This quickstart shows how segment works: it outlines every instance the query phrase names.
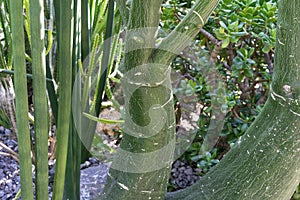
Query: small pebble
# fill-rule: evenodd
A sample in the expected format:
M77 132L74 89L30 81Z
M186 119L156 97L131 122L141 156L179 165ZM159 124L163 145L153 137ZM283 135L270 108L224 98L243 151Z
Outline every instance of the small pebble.
M0 191L0 197L1 199L4 195L5 194L4 191Z
M11 130L9 129L5 129L4 133L5 131L5 135L10 135L11 134Z

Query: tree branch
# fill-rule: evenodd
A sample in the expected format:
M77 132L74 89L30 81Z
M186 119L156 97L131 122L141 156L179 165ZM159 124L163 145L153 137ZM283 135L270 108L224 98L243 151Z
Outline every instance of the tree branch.
M136 66L148 63L148 60L153 51L155 44L156 36L159 23L160 15L160 8L163 0L132 0L131 8L129 17L128 22L128 28L126 34L126 43L125 50L126 54L125 56L124 63L125 71L128 71Z
M220 0L198 0L192 8L188 15L180 22L177 26L160 44L157 49L152 56L152 60L161 64L167 64L171 62L174 58L177 55L186 47L189 45L189 44L198 33L206 22L212 12L218 4Z

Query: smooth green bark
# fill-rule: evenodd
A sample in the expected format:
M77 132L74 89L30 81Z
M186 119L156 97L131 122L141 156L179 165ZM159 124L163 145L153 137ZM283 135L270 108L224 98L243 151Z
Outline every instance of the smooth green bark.
M181 52L188 44L186 40L179 40L171 43L176 46L168 46L170 39L166 38L160 45L164 45L161 52L155 47L156 37L159 21L160 14L161 0L132 0L128 18L125 4L119 1L121 13L127 23L125 54L123 69L124 75L121 81L124 90L125 102L125 120L124 131L122 141L113 161L109 172L108 179L103 192L102 199L137 199L141 200L146 199L164 199L171 168L175 146L175 123L173 97L170 75L169 63L176 55L176 51ZM196 25L190 24L190 29L181 28L189 24L181 24L177 27L177 32L169 34L177 36L187 34L186 38L190 41L199 31L218 2L218 0L212 1L197 1L194 8L199 13L189 15L183 21L187 23L195 20ZM199 18L199 16L197 16L203 12L203 16Z
M104 189L104 193L101 199L163 199L165 194L169 171L170 161L166 160L168 163L157 169L149 166L153 164L144 158L138 163L138 158L142 154L146 155L151 152L158 151L164 146L170 143L174 137L174 117L166 118L166 122L160 131L155 135L151 137L147 136L151 132L141 132L141 137L138 138L136 130L131 129L131 125L144 126L149 123L149 110L154 104L158 104L162 105L167 102L164 108L168 113L172 113L172 101L168 102L171 92L169 89L165 90L165 86L162 84L155 87L150 87L144 86L131 90L138 82L130 83L131 78L130 70L138 69L141 65L145 71L141 72L143 77L147 72L147 66L148 60L152 52L151 48L145 49L146 46L154 48L155 42L155 33L157 29L159 21L159 11L162 1L140 0L134 0L131 5L131 13L128 24L128 31L126 37L126 52L124 64L125 75L128 79L124 78L123 85L126 85L124 89L127 107L126 106L125 122L128 121L124 128L124 133L120 148L118 151L110 170L107 183ZM162 81L166 82L168 78L164 77ZM135 31L139 28L144 28L146 29ZM168 151L169 155L172 155L172 151ZM133 166L140 166L139 170ZM147 171L147 165L151 169ZM130 119L131 114L135 116Z
M296 0L281 0L279 4L279 12L275 58L275 65L271 91L270 96L263 110L242 138L214 169L193 186L185 190L169 194L166 199L175 200L183 200L206 199L222 200L243 199L286 200L290 199L296 187L299 183L300 171L300 137L299 133L300 125L300 109L299 105L300 89L300 42L299 38L300 28L300 1Z

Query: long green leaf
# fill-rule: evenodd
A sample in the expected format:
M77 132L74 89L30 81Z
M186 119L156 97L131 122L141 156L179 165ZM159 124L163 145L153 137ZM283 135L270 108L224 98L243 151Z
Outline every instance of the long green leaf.
M94 121L101 123L111 124L124 123L124 120L110 120L108 119L98 118L94 116L87 113L83 113L84 116Z

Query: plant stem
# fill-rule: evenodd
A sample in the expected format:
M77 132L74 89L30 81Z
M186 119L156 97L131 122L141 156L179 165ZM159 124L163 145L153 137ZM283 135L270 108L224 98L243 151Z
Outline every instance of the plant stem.
M28 120L28 109L27 86L25 56L24 52L25 52L23 14L23 8L22 1L14 1L10 0L10 4L11 26L12 36L13 56L15 72L14 80L16 99L16 111L17 131L19 151L20 168L21 184L22 198L28 200L33 199L32 180L32 170L31 157L30 152L31 152L29 127Z
M54 183L54 187L53 200L61 200L63 196L65 177L66 164L68 148L68 141L70 124L71 112L71 102L72 80L72 59L73 25L73 0L65 0L60 2L60 17L59 50L58 61L60 86L59 91L59 104L57 132L57 139L56 162L56 170Z
M75 122L81 123L80 115L75 115L77 114L72 113L69 134L69 139L67 160L65 186L65 195L66 199L79 200L80 198L80 175L81 153L81 141L79 137L78 130L80 130L80 127L75 128ZM82 29L81 25L82 7L83 1L75 0L74 14L74 27L73 49L72 47L73 53L73 63L72 82L75 83L75 79L77 74L79 73L78 60L80 60L81 54L81 47L82 43L81 38ZM74 102L77 102L81 100L76 99L72 99L72 106L74 106ZM74 91L76 87L73 87ZM84 2L87 3L87 1Z
M34 111L35 121L34 125L35 133L35 144L36 166L36 199L48 199L48 113L48 108L46 90L46 68L45 53L44 40L45 36L44 19L44 4L43 0L32 0L30 3L30 16L32 16L30 20L30 30L32 39L31 42L32 67L33 71L33 81L34 103Z
M152 58L154 61L163 64L169 64L175 57L177 55L192 42L194 38L199 32L203 26L206 22L212 12L218 4L220 0L198 0L195 4L191 9L191 10L187 15L166 38L162 40L156 51L153 52Z

